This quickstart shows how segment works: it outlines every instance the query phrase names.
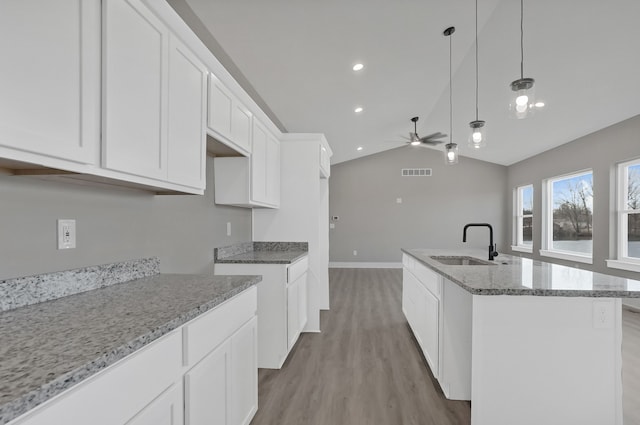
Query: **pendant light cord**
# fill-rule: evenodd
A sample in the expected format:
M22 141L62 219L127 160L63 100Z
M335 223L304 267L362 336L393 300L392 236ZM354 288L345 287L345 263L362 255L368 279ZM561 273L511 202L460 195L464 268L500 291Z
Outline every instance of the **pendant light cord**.
M523 6L524 0L521 0L521 17L520 15L521 20L520 24L521 34L521 79L525 78L524 77L523 69L524 55L523 32L524 34L523 27Z
M449 71L450 83L450 117L450 143L453 143L452 116L452 112L453 110L452 103L453 105L452 94L452 35L449 35L450 45Z
M479 87L478 78L478 0L476 0L475 3L475 54L476 76L476 121L478 121L478 100L479 94L478 85Z

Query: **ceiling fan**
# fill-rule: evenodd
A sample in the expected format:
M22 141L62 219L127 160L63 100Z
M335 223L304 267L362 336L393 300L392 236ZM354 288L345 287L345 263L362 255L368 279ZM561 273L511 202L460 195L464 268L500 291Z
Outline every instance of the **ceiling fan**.
M419 119L419 117L414 117L410 119L414 124L414 132L409 132L409 138L402 137L409 141L406 142L414 146L425 145L435 146L440 144L445 142L441 140L437 140L448 136L440 132L433 133L424 137L420 137L417 133L417 122Z

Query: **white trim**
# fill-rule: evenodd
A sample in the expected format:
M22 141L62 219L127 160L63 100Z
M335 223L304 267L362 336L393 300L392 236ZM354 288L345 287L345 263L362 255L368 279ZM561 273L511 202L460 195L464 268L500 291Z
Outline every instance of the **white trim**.
M580 262L580 263L593 264L593 259L591 256L581 255L573 253L562 251L553 251L540 249L539 252L541 256L551 257L564 260Z
M402 262L329 262L329 268L395 268L402 268Z
M532 246L526 246L520 245L522 246L512 245L511 248L512 251L524 252L525 253L533 253L533 249Z
M640 263L637 263L619 260L606 260L607 267L612 268L630 271L636 272L640 272Z

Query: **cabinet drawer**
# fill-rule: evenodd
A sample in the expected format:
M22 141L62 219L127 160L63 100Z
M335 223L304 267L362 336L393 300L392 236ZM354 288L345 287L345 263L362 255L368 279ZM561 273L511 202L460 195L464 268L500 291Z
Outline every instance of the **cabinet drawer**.
M44 425L57 424L82 425L86 424L99 425L124 424L179 379L181 371L182 343L181 334L177 330L152 343L101 372L14 421L10 425Z
M287 269L287 283L291 283L297 280L301 276L306 273L309 267L308 260L308 256L306 256L301 259L290 265Z
M442 286L442 277L438 274L430 269L419 262L415 261L413 272L418 279L422 284L425 287L435 296L439 299L441 298Z
M243 324L256 314L257 308L257 289L255 286L246 290L201 316L188 323L183 329L184 347L185 351L184 356L185 366L192 366L200 360L208 353L229 337Z

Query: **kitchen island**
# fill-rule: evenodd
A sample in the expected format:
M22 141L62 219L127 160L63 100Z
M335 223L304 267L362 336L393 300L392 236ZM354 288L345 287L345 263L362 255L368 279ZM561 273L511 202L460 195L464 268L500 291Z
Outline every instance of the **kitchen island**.
M621 297L640 297L640 282L569 267L500 254L494 261L486 261L486 251L474 250L403 249L403 310L435 378L448 398L472 401L472 425L532 424L622 424ZM462 257L475 258L474 265L463 265Z

